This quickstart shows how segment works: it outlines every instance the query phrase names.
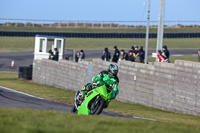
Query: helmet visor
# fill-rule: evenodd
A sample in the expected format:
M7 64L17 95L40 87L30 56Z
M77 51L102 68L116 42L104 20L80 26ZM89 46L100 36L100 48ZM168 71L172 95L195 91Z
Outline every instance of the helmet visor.
M113 70L111 71L113 75L113 76L117 76L118 71L117 70Z

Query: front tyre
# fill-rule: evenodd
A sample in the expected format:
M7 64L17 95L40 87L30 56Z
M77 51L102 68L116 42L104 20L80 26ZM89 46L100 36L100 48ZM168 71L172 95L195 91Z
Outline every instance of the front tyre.
M75 106L74 105L71 111L71 113L77 113L77 110Z
M90 114L92 115L96 115L94 114L99 115L102 111L104 107L105 103L105 101L101 98L97 98L99 99L96 99L93 103L91 107L91 111Z

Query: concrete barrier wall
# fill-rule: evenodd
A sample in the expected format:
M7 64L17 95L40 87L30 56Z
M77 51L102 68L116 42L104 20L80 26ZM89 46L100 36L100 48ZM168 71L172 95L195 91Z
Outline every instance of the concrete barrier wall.
M33 64L33 81L37 83L42 84L53 86L64 89L77 91L78 90L86 83L87 83L88 73L88 67L89 63L84 61L83 61L80 63L71 62L71 61L62 60L58 62L50 60L35 60Z
M119 68L119 95L117 96L117 100L144 105L146 106L183 113L198 115L200 115L200 63L186 61L176 60L175 64L161 63L156 62L152 65L149 65L124 61L120 61L118 64ZM68 89L76 91L80 89L88 80L88 73L91 73L93 77L103 70L106 70L110 62L107 62L99 60L93 60L92 65L92 71L89 71L89 63L87 62L76 63L64 60L62 60L59 62L45 60L39 61L34 61L33 78L34 82L59 87L59 88Z
M155 62L154 65L148 65L135 63L123 62L119 62L120 68L119 73L120 85L119 84L120 91L120 95L116 98L119 100L129 102L133 102L139 104L157 108L165 110L168 110L183 113L198 115L200 115L200 74L200 63L191 62L187 61L182 61L176 60L175 64L171 64L161 63Z

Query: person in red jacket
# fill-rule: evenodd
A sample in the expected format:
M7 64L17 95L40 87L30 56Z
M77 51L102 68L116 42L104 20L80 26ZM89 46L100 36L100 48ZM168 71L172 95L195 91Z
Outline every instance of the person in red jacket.
M157 61L160 62L165 62L170 63L169 59L168 59L166 54L160 50L158 50L157 57Z

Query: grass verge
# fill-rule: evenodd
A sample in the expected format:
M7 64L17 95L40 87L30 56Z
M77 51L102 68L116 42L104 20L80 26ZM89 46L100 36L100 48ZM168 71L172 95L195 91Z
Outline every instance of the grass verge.
M0 116L1 120L0 123L0 127L1 133L14 133L18 132L23 133L71 133L79 132L84 133L114 133L112 132L119 133L128 133L132 132L147 133L167 133L171 132L176 133L186 133L190 132L197 133L200 129L200 127L197 126L185 125L177 123L168 123L149 121L145 120L127 119L116 118L101 116L80 116L72 114L56 112L52 111L38 111L30 109L18 109L0 108Z
M200 132L200 116L195 116L191 115L181 114L161 110L149 107L133 104L120 102L115 100L113 100L110 104L107 110L113 112L149 118L171 122L169 123L151 122L147 121L135 120L124 120L112 118L108 118L96 116L88 116L90 117L82 116L75 116L71 114L66 114L50 111L37 111L22 109L10 109L0 108L0 112L1 124L5 126L0 127L6 131L11 131L8 127L13 124L13 130L17 128L16 130L21 128L28 132L31 130L41 130L43 131L42 127L44 127L45 132L51 131L49 129L56 132L57 131L64 132L58 128L67 129L69 123L81 125L80 130L82 126L88 128L95 123L95 126L99 125L99 122L103 124L99 128L103 125L103 130L107 131L111 131L116 130L121 132L122 128L127 129L122 132L130 132L130 130L144 132L191 132ZM42 97L47 99L51 99L65 101L68 103L72 103L75 92L63 90L58 88L41 85L34 83L30 81L20 80L17 79L17 72L0 72L0 85L37 96ZM77 131L80 129L71 129L76 127L70 126L69 131ZM44 126L40 126L40 121L43 121ZM88 123L85 126L84 120ZM89 131L93 131L95 129L90 129ZM48 124L50 127L48 130ZM108 123L104 125L104 123ZM19 123L18 125L17 120Z
M144 47L145 41L145 39L137 38L122 38L124 39L118 38L101 38L103 39L95 38L66 38L65 45L65 49L79 49L77 50L84 49L102 49L102 50L106 47L108 47L111 51L111 48L112 50L114 45L117 45L119 49L130 49L131 47L132 46L136 44ZM34 47L35 39L34 37L0 37L0 45L1 47L0 52L5 51L34 51ZM164 43L162 43L167 45L169 49L199 49L199 46L200 38L186 38L184 39L164 39ZM156 39L149 39L149 49L155 49L156 47Z

